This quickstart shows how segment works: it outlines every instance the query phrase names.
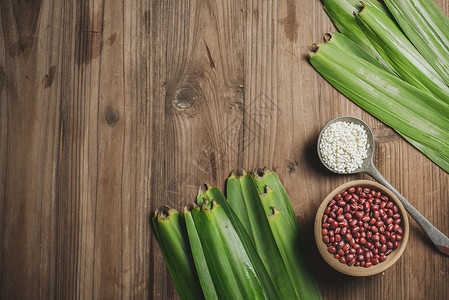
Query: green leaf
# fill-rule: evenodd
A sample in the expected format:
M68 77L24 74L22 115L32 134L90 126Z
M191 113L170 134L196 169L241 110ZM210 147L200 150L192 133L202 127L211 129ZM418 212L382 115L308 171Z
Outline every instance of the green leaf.
M185 225L178 211L165 206L162 210L156 210L152 220L154 230L164 257L168 269L177 291L181 299L204 299L194 263L187 236Z

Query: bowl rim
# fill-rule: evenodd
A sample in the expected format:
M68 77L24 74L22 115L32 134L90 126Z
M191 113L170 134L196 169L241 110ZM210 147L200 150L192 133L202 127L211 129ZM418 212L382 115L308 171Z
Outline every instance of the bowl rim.
M340 185L327 195L318 208L315 219L314 230L315 241L318 249L323 259L333 268L338 271L347 275L362 277L366 276L370 276L381 273L390 267L402 256L407 244L409 236L409 222L406 210L402 204L392 191L380 183L370 180L352 180ZM403 235L400 246L391 253L384 262L372 266L368 268L349 266L334 258L333 254L328 252L326 244L322 241L321 224L322 217L325 208L331 199L333 199L335 195L351 187L358 187L356 186L366 187L379 190L384 194L386 194L398 207L400 211L402 219Z

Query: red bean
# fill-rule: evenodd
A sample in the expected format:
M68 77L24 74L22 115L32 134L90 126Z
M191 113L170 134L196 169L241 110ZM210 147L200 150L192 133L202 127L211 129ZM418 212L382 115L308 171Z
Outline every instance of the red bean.
M344 211L344 207L343 209L342 207L338 209L336 213L338 215L342 215Z
M379 259L381 263L382 262L385 261L387 257L386 256L385 254L382 254Z
M346 235L347 231L347 227L342 227L341 232L340 232L342 236Z
M350 245L353 246L355 245L355 240L356 239L352 238L351 239L349 242Z
M366 243L366 239L362 237L361 237L359 241L361 245L362 244L365 244Z
M399 210L397 206L395 204L392 208L392 210L395 214L399 212Z
M360 229L360 227L356 226L352 227L352 231L351 229L352 233L355 233L359 231Z
M386 229L389 231L392 231L393 227L393 224L389 224Z
M327 214L323 214L322 219L322 223L326 223L328 216Z
M364 209L369 211L370 207L370 203L369 202L365 202L363 205L363 207Z
M360 262L358 261L356 261L354 265L355 266L357 267L360 266Z
M389 240L392 242L396 241L396 239L397 237L395 233L392 233Z
M346 263L346 258L343 256L341 256L339 260L341 263Z
M341 193L341 196L344 197L349 193L347 191L343 191L345 192Z
M335 235L335 240L336 242L340 242L341 240L341 236L338 234Z
M354 238L359 238L360 236L360 232L357 232L353 233Z
M387 256L392 253L393 249L390 249L386 251L385 254Z
M334 253L334 258L339 259L340 257L340 255L336 253L335 255Z
M325 228L322 229L322 234L323 236L328 234L328 230Z
M395 235L397 236L396 239L398 241L400 241L402 239L402 235L400 234Z
M350 248L349 253L354 254L356 254L357 250L353 248Z
M371 209L374 211L378 211L380 207L378 206L380 205L374 204Z
M326 244L329 243L329 236L325 235L327 236L323 236L323 240Z
M363 191L363 192L367 194L371 192L372 191L368 188L364 188Z
M371 237L371 241L372 240L376 242L380 240L380 238L378 234L374 235Z
M366 198L367 197L366 193L362 192L361 194L360 192L359 198Z
M332 208L328 206L328 208L327 206L324 212L324 214L328 215L330 213L331 209Z
M367 222L370 221L370 217L367 215L365 215L362 219L363 222Z
M399 218L400 219L395 219L394 222L394 224L400 224L401 223L401 219Z
M391 209L389 208L393 207L394 203L391 201L390 201L386 204L386 208Z
M331 223L331 228L335 229L336 228L338 227L338 222L334 221Z
M385 233L385 227L381 227L380 226L379 231L381 234Z
M361 254L357 256L357 258L360 262L361 261L365 260L365 256Z
M338 202L337 200L337 205L341 207L344 207L346 204L347 203L343 200L339 200ZM348 195L345 197L345 201L347 197L352 195Z
M390 249L394 248L393 247L393 243L390 241L386 243L387 247Z
M329 230L328 232L328 236L333 237L335 234L333 230Z
M373 218L377 218L376 219L380 217L380 215L379 211L374 211L373 214Z
M359 195L362 193L362 188L360 187L356 187L355 189L355 193Z
M360 199L358 195L354 194L352 194L352 199L355 199L353 200L358 201Z
M394 214L393 210L391 209L390 208L387 212L387 215L390 217L392 217Z
M372 266L372 262L366 262L364 266L366 268L371 267Z
M356 261L354 258L353 260L347 261L347 265L349 266L353 266L356 262Z
M393 223L393 219L391 218L389 218L385 220L385 224L389 225Z
M377 248L381 248L382 244L378 241L376 242L374 242L374 246Z
M382 243L382 244L386 243L386 238L382 233L380 236L380 240L379 238L380 243Z
M373 233L377 233L379 231L378 227L377 227L373 225L374 226L370 226L372 227L370 228Z
M357 250L361 247L360 246L359 244L354 244L352 247Z
M330 243L334 243L335 241L335 237L333 236L331 237L330 237L329 241L330 239Z
M373 258L371 261L371 262L373 265L377 265L379 263L379 259L377 258Z
M348 251L350 249L350 245L347 243L346 242L342 248L343 251Z
M379 208L383 209L384 207L385 209L386 203L387 202L382 202L379 204Z
M341 215L341 214L337 216L336 220L339 222L343 221L345 219L344 215Z
M337 248L341 249L341 247L342 249L345 244L344 241L341 241L336 244Z
M335 204L331 207L331 212L336 212L337 211L339 207Z
M359 211L355 213L354 216L355 218L360 219L363 217L363 213Z
M395 249L398 248L399 244L398 240L397 242L396 240L393 244L393 246Z
M341 249L340 248L337 252L337 254L339 254L341 256L345 255L344 251Z
M375 197L377 193L376 192L375 190L371 190L371 193L370 193L372 197Z
M350 204L346 204L344 210L344 212L348 213L351 209L351 208Z
M330 218L335 219L336 217L336 213L335 213L331 211L329 214L329 216Z
M330 246L329 248L328 246L328 252L333 254L336 253L337 250L336 249L334 246Z
M322 227L325 228L329 228L330 226L330 224L329 223L326 223L322 224Z
M352 219L349 223L350 226L355 226L357 224L357 220L356 219Z
M372 233L373 232L369 231L367 233L367 237L369 240L372 236Z

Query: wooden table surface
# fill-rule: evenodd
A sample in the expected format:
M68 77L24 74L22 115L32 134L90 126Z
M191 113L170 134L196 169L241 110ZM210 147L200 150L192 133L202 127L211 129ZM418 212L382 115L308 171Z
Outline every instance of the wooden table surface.
M234 169L266 166L276 171L285 185L307 240L308 248L323 297L329 299L449 299L449 259L436 252L416 223L412 221L409 244L400 260L384 273L366 278L348 277L331 270L317 254L312 235L312 225L316 208L331 189L348 180L369 177L332 175L320 165L315 150L318 131L329 119L344 115L359 116L372 127L376 138L375 164L388 180L420 211L443 232L449 235L449 176L412 147L389 128L366 113L332 88L309 64L307 58L309 46L322 40L323 33L335 30L318 0L246 1L231 0L219 1L112 1L0 0L0 299L177 299L177 295L152 230L150 220L155 209L164 203L179 209L194 201L199 183L208 182L223 188L227 177ZM437 0L441 8L449 14L449 0Z

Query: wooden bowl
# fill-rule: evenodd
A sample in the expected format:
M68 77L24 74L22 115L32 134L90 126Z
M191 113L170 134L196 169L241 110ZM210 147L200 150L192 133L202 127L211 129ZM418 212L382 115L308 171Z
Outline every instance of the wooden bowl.
M407 245L409 234L409 223L407 213L401 202L398 199L391 191L384 186L376 182L368 180L356 180L345 183L339 186L330 193L324 200L318 209L315 220L314 230L315 240L319 251L324 260L332 267L336 270L342 273L353 276L369 276L377 274L387 269L397 261L403 253ZM342 263L334 257L334 254L328 253L327 246L322 239L322 218L324 211L330 200L331 200L339 193L341 193L351 187L367 187L379 191L386 196L398 206L402 220L401 226L403 230L403 236L398 248L388 255L386 260L377 264L367 268L359 266L358 267L352 266Z

